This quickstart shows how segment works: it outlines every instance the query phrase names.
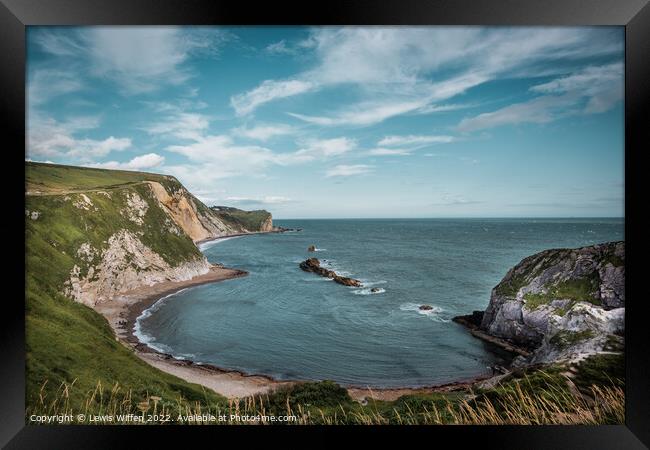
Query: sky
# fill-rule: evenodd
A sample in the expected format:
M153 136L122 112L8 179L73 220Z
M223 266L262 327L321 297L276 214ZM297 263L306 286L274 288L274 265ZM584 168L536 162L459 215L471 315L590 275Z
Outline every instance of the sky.
M105 168L146 171L173 175L206 204L270 210L275 218L540 217L624 217L624 27L270 27L155 27L27 27L27 160Z

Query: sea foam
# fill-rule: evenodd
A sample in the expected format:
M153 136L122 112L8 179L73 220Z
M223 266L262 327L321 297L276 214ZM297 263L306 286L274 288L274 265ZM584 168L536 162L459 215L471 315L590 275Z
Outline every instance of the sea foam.
M375 292L373 292L371 288L365 288L361 289L357 289L352 292L356 295L370 295L381 294L387 291L384 290L386 289L381 288L377 288Z
M401 311L414 311L422 315L426 316L435 321L445 323L450 321L450 320L440 316L444 311L444 309L438 306L432 305L432 309L428 310L420 310L420 304L412 303L406 303L399 306Z
M154 337L147 334L143 331L141 321L149 317L163 305L164 301L171 297L179 294L187 290L189 288L185 288L160 298L152 305L148 308L142 311L142 312L136 319L133 328L133 334L140 342L161 353L171 353L171 349L163 344L157 343ZM174 359L186 359L181 357Z
M215 245L225 241L241 237L242 236L231 236L229 237L217 238L212 240L201 243L197 246L200 251L203 251L214 246Z

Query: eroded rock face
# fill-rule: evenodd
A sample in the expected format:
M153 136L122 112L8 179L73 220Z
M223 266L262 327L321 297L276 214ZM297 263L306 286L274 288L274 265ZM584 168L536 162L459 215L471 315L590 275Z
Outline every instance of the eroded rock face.
M272 217L269 213L269 216L261 223L259 231L262 232L268 232L273 230L273 226Z
M195 242L205 239L241 232L242 230L238 229L226 224L213 215L209 210L204 211L200 211L196 204L192 195L182 187L176 191L169 193L162 184L149 181L148 183L154 195L160 203L166 210L174 222Z
M183 281L208 272L210 266L205 257L199 257L172 267L159 255L143 244L137 236L126 230L122 230L108 238L108 247L101 251L93 248L87 243L82 244L76 252L80 262L87 263L85 273L82 274L82 267L75 265L65 286L64 293L77 301L92 307L112 297L116 294L143 286L149 286L162 281Z
M336 282L343 285L353 287L361 287L362 283L358 280L352 278L339 276L333 271L324 268L320 266L320 261L316 258L310 258L298 264L300 268L305 271L315 273L321 276L332 279Z
M599 351L618 334L622 334L625 300L625 253L624 242L613 242L574 249L557 249L544 251L524 259L509 271L502 281L493 289L489 305L483 316L480 328L491 335L534 350L532 362L547 362L552 360L575 357L581 354Z

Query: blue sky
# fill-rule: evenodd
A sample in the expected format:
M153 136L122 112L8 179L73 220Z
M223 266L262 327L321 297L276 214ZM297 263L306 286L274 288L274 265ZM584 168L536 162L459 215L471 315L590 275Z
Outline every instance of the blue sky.
M398 217L623 217L624 171L624 31L622 27L547 28L536 27L28 27L27 160L173 174L207 205L228 205L248 209L266 208L277 218Z

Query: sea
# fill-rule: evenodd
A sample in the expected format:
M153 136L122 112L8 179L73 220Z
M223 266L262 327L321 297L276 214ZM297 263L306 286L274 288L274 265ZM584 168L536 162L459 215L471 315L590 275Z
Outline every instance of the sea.
M519 260L545 249L577 247L624 239L624 219L377 219L275 220L273 224L302 231L224 238L199 245L210 262L248 271L249 276L190 288L161 299L137 318L136 335L150 347L178 358L252 374L261 374L282 380L332 380L346 386L379 388L432 386L492 374L491 365L507 365L514 356L472 336L467 329L451 320L454 316L486 309L492 289ZM299 268L299 263L310 257L317 257L323 265L341 275L362 280L363 288L347 287ZM431 305L431 310L419 310L420 305ZM316 246L316 252L307 252L310 245Z

